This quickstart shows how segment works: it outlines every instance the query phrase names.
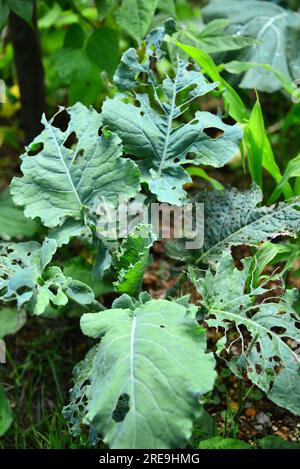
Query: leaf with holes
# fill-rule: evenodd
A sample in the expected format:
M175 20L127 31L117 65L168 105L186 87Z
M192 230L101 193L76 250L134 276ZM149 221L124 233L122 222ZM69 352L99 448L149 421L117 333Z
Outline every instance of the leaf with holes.
M70 118L67 130L63 131L54 125L54 117L48 122L44 116L42 121L45 128L35 140L22 158L21 169L24 177L12 179L11 192L15 203L25 207L24 212L27 217L31 218L40 217L44 225L51 227L55 227L66 217L83 220L83 213L86 208L93 204L96 199L103 200L108 203L117 204L120 194L124 199L135 195L139 188L139 172L134 162L120 158L122 154L122 146L118 136L109 132L104 132L99 138L98 133L101 123L101 116L93 108L89 109L78 103L72 107L66 110ZM30 156L30 148L37 149L38 153L34 156Z
M131 296L136 297L140 293L144 272L148 262L149 256L149 250L156 238L153 233L150 226L140 224L133 230L123 242L113 256L113 265L118 273L118 279L114 286L119 293L125 293Z
M30 242L14 244L12 243L7 243L0 246L0 299L3 303L16 301L18 308L26 306L29 311L36 315L40 315L44 313L46 309L50 304L57 307L65 305L71 299L82 305L91 304L94 300L94 295L90 287L80 282L69 277L65 277L60 268L56 266L48 266L57 249L57 245L54 239L46 239L42 245L34 241Z
M115 75L116 83L121 85L121 89L135 88L140 84L136 79L141 72L147 76L147 83L143 85L144 93L134 92L135 104L127 101L130 94L120 94L105 101L103 107L103 122L120 136L127 154L134 156L141 171L141 181L147 183L150 190L160 201L180 205L187 201L186 193L182 186L192 180L182 166L191 162L190 158L193 157L193 163L220 167L227 163L237 152L243 131L236 125L226 125L220 117L207 112L196 111L193 119L186 123L180 121L189 103L206 94L217 87L217 83L209 83L200 71L195 69L191 70L188 63L178 58L175 76L171 78L165 71L162 83L158 82L151 68L151 63L156 60L160 66L163 56L160 50L163 35L160 28L149 34L144 63L138 63L136 51L130 49L124 54ZM154 94L155 102L151 102L150 97L151 89Z
M278 405L286 408L295 414L300 415L300 358L297 350L300 340L300 321L297 312L293 309L293 305L298 295L295 290L286 290L282 296L274 298L274 293L272 289L268 291L266 284L244 293L249 271L251 259L243 260L244 267L242 271L235 268L231 255L225 252L214 271L202 271L190 270L190 277L202 298L201 303L206 311L205 320L209 327L214 327L225 332L223 336L217 343L217 354L226 360L232 372L242 378L245 372L251 381L267 394L268 398ZM269 300L258 303L257 298L263 294L268 295Z
M228 249L232 246L243 245L258 246L261 242L281 236L295 236L299 230L300 224L300 201L299 197L268 207L259 205L262 201L262 191L254 184L250 190L242 192L232 188L222 191L201 191L194 201L204 204L204 244L202 249L193 253L184 251L184 243L180 241L170 242L169 253L170 257L181 258L187 257L198 263L213 263L218 260L224 249Z
M71 421L75 427L75 432L79 430L78 418L86 424L90 424L95 432L102 434L105 443L112 448L174 448L183 447L191 434L193 421L200 409L199 401L202 395L212 389L215 376L213 355L206 352L206 341L204 331L196 322L196 306L161 300L154 300L147 298L145 303L136 304L134 308L114 308L101 313L82 315L81 324L83 332L90 337L101 338L101 344L89 354L86 362L80 366L73 392L72 404L66 408L64 413Z

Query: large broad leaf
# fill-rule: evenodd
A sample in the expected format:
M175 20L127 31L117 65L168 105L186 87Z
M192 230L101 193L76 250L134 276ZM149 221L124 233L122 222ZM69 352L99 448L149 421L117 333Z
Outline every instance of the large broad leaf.
M81 219L85 208L99 199L108 203L117 204L120 195L129 198L135 194L139 188L139 182L138 169L132 161L119 158L122 154L122 148L120 140L116 135L106 132L99 138L98 133L101 123L101 116L93 108L89 109L78 103L72 107L67 109L70 119L67 130L63 131L54 126L53 119L48 121L43 117L44 130L33 142L30 148L38 152L35 156L30 156L30 149L22 157L21 169L24 174L22 178L13 178L11 190L15 204L25 206L24 214L30 218L40 217L45 226L53 227L59 224L62 219L66 217Z
M296 198L270 207L258 206L262 201L262 191L254 184L250 190L241 192L234 188L223 191L204 191L197 196L196 202L204 203L204 246L199 252L183 252L184 244L172 242L169 249L169 256L181 259L185 256L191 256L199 262L213 262L218 259L224 249L228 249L234 245L244 245L256 246L262 242L280 236L294 236L300 229L300 199Z
M273 3L249 0L212 0L208 6L203 9L203 15L206 22L220 18L228 18L230 25L227 29L234 35L243 35L255 39L260 42L237 53L235 57L238 61L261 63L270 65L292 80L299 78L300 62L298 51L300 46L300 17L298 13L286 10ZM239 85L244 88L254 88L268 92L273 92L281 88L281 84L271 71L263 68L252 68L245 73Z
M87 53L92 62L99 66L100 70L105 70L111 79L119 62L120 57L119 44L119 37L117 32L113 29L105 27L101 27L103 28L96 29L89 38L87 45Z
M10 402L9 401L2 386L0 386L0 437L4 435L9 428L12 422L13 418Z
M116 14L116 20L119 25L131 36L138 41L141 41L147 33L151 25L154 14L156 9L158 5L158 0L122 0L122 3Z
M251 45L257 44L259 42L254 39L239 35L233 35L225 32L230 22L228 19L215 19L206 24L199 33L199 19L195 18L195 24L191 23L188 29L183 29L177 33L177 39L181 42L197 47L209 54L242 49Z
M147 183L151 192L157 196L160 201L180 205L186 201L186 194L182 186L192 180L182 166L190 163L193 157L193 163L221 167L231 159L238 150L238 145L242 136L242 130L237 125L231 126L224 123L219 117L208 112L197 111L190 122L182 123L182 115L190 102L216 88L217 83L209 83L200 71L190 69L189 64L178 58L175 76L171 78L164 70L162 82L155 77L151 67L152 61L158 61L158 65L162 68L160 46L163 38L162 27L148 35L145 62L139 63L135 49L129 49L123 56L115 75L115 80L121 90L135 89L140 83L135 79L142 71L147 77L147 83L143 87L149 94L135 92L134 97L137 105L128 101L128 94L121 94L105 101L103 107L103 121L111 130L116 131L121 138L127 153L136 157L142 176L142 181ZM151 89L154 93L155 103L150 102ZM212 129L213 137L209 136ZM185 94L184 100L181 94Z
M71 395L72 401L64 412L74 425L75 431L79 428L78 419L92 426L94 430L102 435L105 443L112 448L174 448L183 447L191 433L193 420L200 410L199 400L203 394L212 389L215 376L213 355L206 353L206 341L203 329L196 323L196 307L163 300L152 300L147 297L147 302L138 304L132 309L113 308L100 314L87 314L82 317L81 328L86 335L96 338L102 337L100 345L89 354L76 373L77 379Z
M64 47L55 51L52 56L53 63L52 67L56 72L58 76L60 81L65 85L71 85L73 81L77 82L81 80L87 81L92 69L92 64L87 54L86 50L77 48L69 47Z
M150 226L144 225L138 225L128 236L123 242L113 256L113 265L118 273L118 281L114 283L116 290L120 293L125 293L131 296L136 297L140 293L144 272L148 262L149 256L149 250L156 238L152 232Z
M18 308L25 306L34 314L39 315L45 312L46 308L50 305L58 307L66 304L70 299L84 305L94 302L94 295L91 289L86 285L78 281L64 275L60 268L56 266L47 267L58 247L54 239L46 239L42 246L35 241L15 244L11 243L0 245L0 300L4 302L9 302L16 301Z
M215 271L191 271L190 276L202 298L201 302L206 310L205 322L209 325L225 332L217 344L217 354L226 360L231 370L238 376L242 377L245 372L251 381L267 394L267 396L277 404L288 409L294 413L300 415L300 357L297 351L300 340L300 323L299 316L293 308L293 303L296 299L296 292L288 289L283 296L274 298L274 292L263 287L251 288L249 293L245 293L251 259L245 259L243 271L236 269L230 254L225 252L217 266ZM262 301L262 294L267 295L269 299Z

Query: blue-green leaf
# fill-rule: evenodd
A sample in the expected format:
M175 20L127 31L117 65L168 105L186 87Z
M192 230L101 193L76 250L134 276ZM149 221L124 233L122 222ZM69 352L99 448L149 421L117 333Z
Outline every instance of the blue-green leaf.
M92 338L101 338L101 344L90 352L87 357L76 370L76 382L71 394L71 403L63 412L74 426L74 431L78 433L80 422L91 425L94 432L101 434L105 443L112 448L179 448L184 446L191 434L193 420L201 408L199 404L202 395L212 389L215 376L213 356L206 352L206 341L204 331L198 324L196 318L196 307L192 305L187 307L175 302L148 299L145 303L132 308L107 310L99 314L87 314L82 317L81 326L84 333Z
M101 124L101 115L91 108L87 108L79 103L72 107L67 109L70 119L67 130L63 131L54 126L53 119L48 121L43 117L44 130L34 141L32 145L38 148L38 153L34 156L29 156L30 147L22 157L21 169L24 177L13 179L11 189L14 202L25 207L24 212L27 217L31 218L40 217L44 225L55 228L64 218L69 217L79 220L83 218L83 211L97 200L103 200L107 203L118 204L120 194L126 198L134 196L139 188L139 172L134 162L120 158L122 154L122 145L118 136L107 131L99 138L98 133ZM66 142L72 133L77 139L70 149Z

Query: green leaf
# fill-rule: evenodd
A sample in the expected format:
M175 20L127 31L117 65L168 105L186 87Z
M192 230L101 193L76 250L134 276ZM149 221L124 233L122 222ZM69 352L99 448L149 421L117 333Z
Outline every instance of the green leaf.
M263 166L269 173L277 183L281 180L282 176L280 169L277 164L274 156L270 141L266 133L265 136L265 140L263 150ZM290 185L287 181L282 188L286 199L291 198L294 194Z
M63 82L67 84L71 84L73 80L82 80L86 79L91 71L92 65L88 56L85 50L77 48L69 47L65 47L56 51L53 56L54 63L54 67L58 75Z
M13 420L13 416L9 400L8 399L2 386L0 386L0 437L4 435L7 431L9 428Z
M202 250L191 253L184 251L184 242L173 241L172 257L184 259L186 254L197 256L197 263L212 263L216 262L224 250L228 250L232 246L244 245L257 246L264 241L271 240L279 236L295 236L299 230L300 222L300 199L296 198L269 207L265 206L258 206L262 201L262 193L258 186L253 185L249 191L239 192L235 187L222 191L202 191L194 201L204 204L204 244Z
M243 260L244 267L242 271L236 269L230 254L225 252L222 256L214 271L198 272L192 269L190 276L202 298L201 303L206 309L205 320L209 327L213 327L224 330L224 334L217 344L217 354L225 360L233 373L240 377L246 372L251 381L267 394L268 398L278 405L286 408L295 414L300 415L300 358L295 345L300 342L299 316L293 308L297 295L296 290L286 290L282 296L276 296L276 302L272 302L275 293L263 285L257 288L251 288L249 293L245 293L245 287L249 275L250 259ZM264 294L268 294L270 299L259 304L258 297ZM231 353L233 344L235 344L234 353Z
M300 449L300 444L295 442L289 441L287 441L275 435L269 435L259 440L259 445L261 449Z
M113 265L118 273L118 281L113 284L119 293L125 293L131 296L136 297L140 293L143 277L149 258L149 250L156 238L153 233L150 226L140 224L133 230L123 242L113 256Z
M173 0L158 0L158 9L163 12L167 14L171 17L176 18L176 8L175 1Z
M203 9L203 16L206 23L217 18L224 18L230 21L230 32L234 35L245 35L254 39L260 43L242 50L235 55L236 60L243 62L265 63L271 66L277 70L290 81L299 78L299 71L300 61L299 56L291 51L299 49L300 15L269 2L246 0L241 4L240 0L227 0L223 1L212 2ZM245 72L240 83L241 88L252 88L267 92L274 92L282 87L281 81L274 75L273 71L262 68L251 68Z
M240 36L236 36L224 35L208 37L203 37L202 38L200 34L197 38L199 43L199 47L203 48L206 52L210 54L223 52L237 50L257 44L258 41L256 41L251 38Z
M250 271L250 275L251 283L254 287L258 287L261 275L264 270L278 255L282 254L289 257L287 263L289 267L292 267L293 262L297 257L299 253L297 249L291 249L287 246L283 244L279 244L272 243L267 241L259 248L253 257L251 263L249 273ZM283 271L282 271L277 275L282 276ZM288 267L284 267L284 271L286 271Z
M229 72L229 73L238 74L245 72L253 68L261 67L272 72L281 84L282 88L288 93L292 95L295 90L293 87L293 84L290 78L285 75L279 70L272 66L268 64L263 63L247 62L243 62L234 60L229 62L219 65L219 70L225 70Z
M147 33L151 25L154 14L156 9L158 5L158 0L122 0L121 7L117 10L116 15L116 20L119 26L121 27L131 36L138 42L142 40Z
M245 139L247 147L248 157L248 163L251 176L253 181L262 188L262 178L263 156L263 152L265 141L265 129L263 116L258 96L256 102L251 112L247 126L245 132Z
M3 244L0 248L0 299L3 303L8 302L16 301L18 308L26 306L29 311L36 315L42 315L50 304L57 307L66 305L70 299L80 304L91 304L94 300L94 295L92 291L88 286L69 277L65 277L60 268L55 266L48 267L57 248L57 245L54 239L46 239L42 245L34 241L15 244L11 243Z
M213 178L208 175L202 168L196 167L190 167L186 169L188 170L187 171L190 176L197 176L207 181L211 184L214 189L218 190L222 190L225 188L224 187L220 182Z
M245 442L244 441L232 438L225 438L218 436L202 441L201 441L199 445L199 449L213 449L218 450L218 449L222 450L227 449L251 449L251 446Z
M4 190L0 195L0 237L7 238L14 238L33 237L40 229L40 224L36 221L30 220L25 217L20 209L14 206L12 199L8 190Z
M86 106L91 106L96 101L103 89L103 82L99 72L99 68L95 64L91 63L91 68L88 74L83 73L77 78L72 80L70 84L69 91L69 99L70 105L76 104L79 101Z
M121 195L126 198L133 197L139 188L139 172L134 162L120 158L122 151L120 139L114 134L106 132L99 138L98 131L101 124L101 116L92 108L88 109L78 102L72 107L67 109L70 119L67 130L63 131L53 125L53 119L48 121L43 117L44 130L32 143L38 147L43 145L38 154L34 156L29 156L28 152L23 155L21 169L24 177L13 179L11 189L14 202L18 205L25 206L24 215L30 218L40 217L43 224L49 227L55 227L66 217L71 217L78 220L82 219L84 210L98 200L105 200L106 203L117 204ZM65 143L72 133L76 135L77 142L69 148Z
M147 303L138 305L133 309L111 309L98 314L87 314L82 317L81 326L84 333L89 336L102 339L100 345L94 349L76 371L76 381L71 396L72 402L64 411L65 416L69 418L74 425L74 430L78 432L80 420L92 426L93 432L101 433L104 441L111 448L179 448L184 446L192 431L192 422L200 410L199 400L203 394L212 389L215 376L214 361L211 354L206 352L206 342L203 329L196 323L196 306L186 307L175 302L148 299Z
M48 234L48 238L55 240L58 247L69 243L73 237L78 237L91 235L90 229L83 225L81 221L72 219L67 219L63 224L52 229Z
M81 305L88 305L94 302L94 293L91 288L90 288L79 280L75 280L73 279L66 288L66 294L68 298L77 303Z
M176 45L192 58L201 68L203 73L207 74L212 80L219 83L219 88L223 93L225 103L227 106L229 115L233 117L237 122L242 123L248 119L249 115L247 108L238 94L221 76L218 68L213 60L207 52L198 48L188 45L176 41Z
M101 70L105 70L111 79L119 62L120 57L119 42L119 37L117 32L113 29L107 27L103 27L93 32L88 41L87 46L87 53L91 61L95 63Z
M82 48L85 40L85 34L83 30L79 24L77 23L73 23L75 24L70 25L65 34L64 39L63 48L67 48L80 49Z
M211 21L205 25L199 34L198 37L204 38L207 37L216 36L216 37L220 36L220 34L224 33L224 31L229 24L231 22L227 19L221 19L216 19Z
M0 30L4 27L7 21L9 14L9 6L7 2L7 0L0 0Z
M70 260L64 264L63 272L65 276L70 277L74 280L78 280L89 286L93 291L96 297L104 294L113 291L112 281L107 277L100 279L94 280L91 274L91 266L86 263L85 262L82 257L75 257Z
M99 19L102 20L108 16L113 10L117 5L118 1L119 0L95 0L96 7L98 11L99 15Z
M269 200L270 204L277 200L284 188L289 179L295 177L300 177L300 154L294 158L289 161L282 177L273 192Z
M127 96L123 94L118 95L112 99L107 99L103 106L103 121L111 130L116 131L121 138L126 152L138 158L137 163L141 171L142 182L147 183L151 192L156 195L159 201L180 205L186 201L186 193L182 186L192 180L182 166L189 163L188 154L195 156L192 163L220 167L227 163L238 151L238 145L242 135L242 131L238 125L233 126L225 124L219 117L208 112L196 111L194 118L188 123L183 123L179 120L190 102L196 98L204 95L216 87L217 83L209 83L199 71L189 69L189 64L178 58L175 78L170 78L167 74L161 84L156 81L151 70L151 56L160 58L159 47L161 39L161 28L153 31L149 36L146 53L146 59L141 65L137 61L137 54L130 48L122 57L121 64L116 73L117 84L123 81L122 89L130 85L134 87L138 85L135 75L142 71L148 76L147 88L153 88L156 102L162 112L158 112L151 104L147 93L135 93L136 105L124 101ZM179 95L185 92L186 96L182 103L178 103ZM214 138L209 136L209 128L214 128L216 133ZM158 88L165 96L165 100L161 100L157 93Z
M258 187L253 186L250 191L239 192L234 188L223 191L212 191L203 193L203 196L199 196L198 201L204 203L206 224L204 229L205 235L204 245L199 260L204 261L210 259L215 259L221 254L224 249L229 248L234 245L239 245L243 244L252 246L256 246L262 242L269 239L273 239L281 235L290 236L295 236L299 229L300 217L300 200L297 198L270 207L262 206L258 206L262 201L262 193Z
M253 45L257 43L253 38L246 37L242 35L236 36L230 34L230 32L226 33L226 29L230 21L227 19L216 19L206 24L200 32L198 31L198 27L191 27L190 29L181 31L178 36L179 40L184 42L186 41L210 54L215 53L237 50Z
M0 339L9 334L14 334L23 327L26 321L26 314L23 310L19 311L13 308L4 308L0 310Z
M6 0L11 10L25 21L30 24L32 24L33 10L33 0Z

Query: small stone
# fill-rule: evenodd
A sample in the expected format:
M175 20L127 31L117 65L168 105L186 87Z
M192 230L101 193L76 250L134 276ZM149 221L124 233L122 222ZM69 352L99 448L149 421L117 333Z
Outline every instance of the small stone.
M262 432L264 429L265 428L261 425L255 425L254 427L258 432Z
M271 425L271 421L270 417L263 412L259 412L256 417L256 422L260 425L261 425L265 428L270 428L272 424Z

